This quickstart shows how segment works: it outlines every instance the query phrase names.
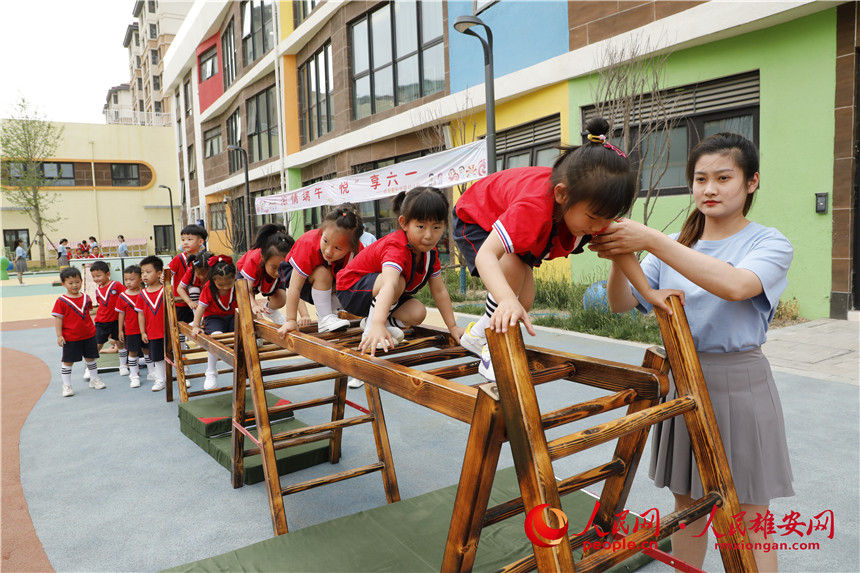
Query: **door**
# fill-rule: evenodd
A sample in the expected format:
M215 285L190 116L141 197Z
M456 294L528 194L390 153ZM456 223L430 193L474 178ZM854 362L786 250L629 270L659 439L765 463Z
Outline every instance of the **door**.
M172 225L154 225L154 231L155 251L157 255L166 254L173 254L175 251L175 243L172 231Z

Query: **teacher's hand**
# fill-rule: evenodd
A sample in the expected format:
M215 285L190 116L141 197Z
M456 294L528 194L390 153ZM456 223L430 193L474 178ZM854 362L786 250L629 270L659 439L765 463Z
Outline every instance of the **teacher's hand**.
M649 249L652 233L658 232L631 219L622 218L610 224L604 232L592 238L588 246L590 250L597 252L599 257L606 258Z

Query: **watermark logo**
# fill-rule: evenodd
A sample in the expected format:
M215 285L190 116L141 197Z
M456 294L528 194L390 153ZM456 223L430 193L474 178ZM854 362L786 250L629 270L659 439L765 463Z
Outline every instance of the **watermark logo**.
M563 538L567 534L569 524L568 519L565 513L559 509L550 507L549 504L541 504L529 511L526 517L524 526L526 535L533 544L542 547L551 547L560 544ZM550 527L544 518L543 510L546 509L554 515L562 526L558 528Z

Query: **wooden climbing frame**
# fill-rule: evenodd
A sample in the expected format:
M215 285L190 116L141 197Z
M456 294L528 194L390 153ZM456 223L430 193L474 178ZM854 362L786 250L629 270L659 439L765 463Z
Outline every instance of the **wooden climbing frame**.
M497 382L470 386L454 380L477 373L478 361L452 339L446 331L425 327L408 328L406 340L382 357L359 354L355 348L361 335L354 329L324 338L301 330L281 338L273 327L252 317L246 291L239 294L239 320L259 431L259 442L275 534L287 532L283 495L381 469L389 503L398 497L379 393L384 390L471 425L441 568L444 572L472 571L482 528L543 504L561 510L560 496L605 481L593 527L571 540L565 535L557 545L546 547L534 546L534 554L502 569L507 572L536 570L544 572L602 571L639 552L644 542L658 541L714 510L714 526L725 534L721 551L726 572L756 571L751 551L745 548L746 534L732 527L732 516L739 513L739 506L727 462L684 312L677 298L672 300L673 316L657 313L666 348L648 348L641 367L525 345L518 328L503 334L487 333ZM275 465L275 454L285 436L270 436L262 392L265 388L256 357L258 338L308 358L307 367L326 367L342 377L351 376L364 380L372 417L380 416L374 432L382 468L372 465L295 486L282 487ZM575 563L572 550L602 537L596 528L610 533L613 517L624 509L651 425L682 414L689 431L706 495L688 508L661 518L659 530L643 528L626 536L628 549L588 551ZM607 390L612 394L542 414L538 408L535 386L559 379ZM551 461L618 438L613 458L598 466L557 482ZM522 497L487 508L503 442L510 442ZM545 430L626 406L625 416L547 442ZM680 397L665 402L670 364ZM423 370L412 368L465 357L466 362ZM333 422L307 431L334 430L344 427ZM555 524L555 516L545 511L547 524Z

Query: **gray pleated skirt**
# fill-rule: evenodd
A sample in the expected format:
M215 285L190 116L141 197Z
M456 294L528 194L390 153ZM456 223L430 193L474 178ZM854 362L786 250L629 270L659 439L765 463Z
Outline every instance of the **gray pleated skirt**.
M708 390L739 501L744 504L768 506L770 499L793 496L792 475L788 452L782 408L769 363L759 348L747 351L728 353L698 353ZM683 416L676 416L654 426L652 430L652 451L649 474L658 487L667 487L676 494L688 494L696 500L704 495L703 489ZM668 396L674 398L678 396L672 379Z

